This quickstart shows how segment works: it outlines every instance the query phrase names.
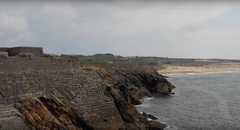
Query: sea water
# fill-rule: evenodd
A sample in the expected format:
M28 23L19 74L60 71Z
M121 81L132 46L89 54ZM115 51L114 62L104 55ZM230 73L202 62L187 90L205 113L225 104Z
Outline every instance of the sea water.
M156 95L152 98L143 99L143 104L137 106L138 111L148 113L154 115L158 117L159 121L164 123L168 125L167 130L240 130L240 72L229 72L227 73L216 73L194 74L172 75L166 75L169 76L168 80L177 87L172 91L176 94L170 96L162 95Z

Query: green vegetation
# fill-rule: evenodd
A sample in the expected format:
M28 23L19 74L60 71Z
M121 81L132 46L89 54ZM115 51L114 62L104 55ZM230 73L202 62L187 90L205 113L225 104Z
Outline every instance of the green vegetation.
M162 64L161 62L163 62L165 65L165 62L167 62L169 58L153 57L137 57L139 56L126 57L115 55L107 53L108 54L96 54L91 56L87 56L79 55L77 56L79 60L79 61L88 62L110 62L122 64L129 64L146 65L152 65L154 66Z
M154 66L171 65L184 66L201 66L216 63L224 63L229 62L240 63L240 60L235 60L217 59L207 59L209 60L203 59L196 59L178 58L159 57L149 57L137 56L125 57L117 55L113 55L113 54L108 53L106 54L97 54L88 56L80 55L74 55L74 57L77 57L80 62L96 62L111 63L126 64L139 65L143 66L147 65ZM67 55L61 55L61 57L70 57Z

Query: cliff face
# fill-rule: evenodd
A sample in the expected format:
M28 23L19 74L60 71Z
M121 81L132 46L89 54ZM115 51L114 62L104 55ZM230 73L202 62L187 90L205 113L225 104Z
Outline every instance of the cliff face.
M86 63L80 63L75 59L61 58L63 59L51 58L0 58L0 73L0 129L35 129L39 130L44 129L92 129L96 130L109 129L145 129L149 127L149 129L156 128L150 125L156 123L148 122L146 116L139 113L136 109L134 105L142 103L139 100L145 96L151 96L151 92L158 92L164 94L170 94L174 86L169 83L166 79L155 71L148 67L130 66L114 64Z

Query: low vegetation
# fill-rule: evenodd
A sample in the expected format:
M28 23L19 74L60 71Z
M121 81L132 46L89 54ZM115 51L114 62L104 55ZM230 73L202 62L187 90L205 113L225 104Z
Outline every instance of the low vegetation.
M106 54L98 54L86 56L82 55L62 55L60 56L65 58L68 57L77 57L80 62L94 62L99 63L97 62L106 63L112 63L126 65L130 65L149 66L154 66L159 68L157 69L160 69L167 65L180 66L195 66L197 67L204 66L212 64L222 64L231 62L232 63L240 63L240 60L236 60L218 59L194 59L182 58L178 58L158 57L149 57L137 56L125 57L117 55L113 55L113 54L108 53Z

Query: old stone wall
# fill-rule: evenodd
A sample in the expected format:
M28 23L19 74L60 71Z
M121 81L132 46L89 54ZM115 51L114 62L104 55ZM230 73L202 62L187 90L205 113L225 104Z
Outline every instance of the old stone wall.
M16 56L20 54L18 53L32 53L35 57L39 57L42 53L43 55L43 48L39 47L14 47L12 48L0 48L0 52L8 52L9 56Z
M10 48L0 48L0 52L8 52Z
M9 52L9 56L16 56L20 53L31 53L35 56L37 57L41 55L43 52L43 48L37 47L13 47L15 48L10 48Z

